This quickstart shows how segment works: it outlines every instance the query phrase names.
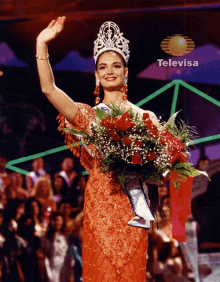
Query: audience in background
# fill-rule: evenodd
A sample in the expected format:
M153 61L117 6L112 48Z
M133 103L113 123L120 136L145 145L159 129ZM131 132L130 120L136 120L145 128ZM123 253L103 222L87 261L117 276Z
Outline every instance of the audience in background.
M56 203L53 199L52 197L53 195L52 187L49 180L46 178L40 178L35 185L34 190L35 190L34 197L37 200L41 203L42 207L43 216L45 217L49 217L51 212L54 211L56 211Z
M29 196L33 196L35 192L34 189L35 186L38 180L43 177L46 178L50 179L50 175L47 173L46 172L44 168L44 162L43 158L35 158L37 159L33 159L32 164L33 171L32 171L26 175L26 185L29 195Z
M62 176L58 175L53 177L52 186L54 195L53 196L53 200L58 203L60 203L62 200L63 199L67 198L68 188L68 187L65 180Z
M23 188L23 177L21 173L15 172L11 174L11 186L13 186L16 190L16 194L17 192L16 198L23 200L26 200L29 196L28 192L27 190Z
M6 158L0 155L0 192L4 192L7 187L11 184L11 179L9 174L6 170L6 166L7 162Z
M71 266L73 269L74 263L74 258L70 256L68 251L69 247L69 240L64 230L64 219L62 213L55 212L51 215L49 223L46 234L41 237L41 244L43 252L45 257L46 277L46 281L51 282L69 282L71 275Z
M67 197L72 200L73 204L73 206L77 206L76 196L77 194L76 189L74 186L74 182L78 175L76 171L74 169L74 162L73 158L67 157L65 158L64 158L61 164L61 171L56 173L54 176L56 178L57 176L61 176L64 180L67 186L67 190L65 191L63 190L63 197ZM64 193L65 192L65 195Z
M84 194L88 175L78 175L74 169L74 163L71 157L64 158L61 164L61 171L52 176L45 172L43 158L34 159L32 163L33 171L26 176L26 187L23 187L23 177L19 172L14 172L10 175L5 171L6 159L0 156L0 281L61 282L82 282L82 233ZM156 227L149 233L149 246L146 281L156 282L177 281L184 281L184 262L178 242L172 239L171 213L169 187L162 185L157 190L163 212L163 218L158 214ZM201 160L199 166L201 170L205 168L207 160Z

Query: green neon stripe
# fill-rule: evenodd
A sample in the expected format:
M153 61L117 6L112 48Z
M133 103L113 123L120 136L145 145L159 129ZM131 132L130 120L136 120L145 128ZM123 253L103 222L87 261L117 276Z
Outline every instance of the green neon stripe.
M177 102L179 89L179 81L176 81L175 86L173 98L171 110L170 116L171 116L175 113L176 109Z
M197 94L207 100L220 107L220 102L217 100L209 96L203 92L199 90L185 82L181 80L180 79L180 84L186 88Z
M174 85L175 85L176 81L177 80L174 80L172 81L166 85L159 89L153 93L151 94L147 97L140 101L135 105L140 106L141 106L149 101L159 95L163 92L170 88Z
M65 144L64 146L62 146L52 149L48 150L44 152L39 153L24 157L14 160L10 161L6 164L11 165L12 165L20 163L31 160L36 158L43 157L47 155L52 154L63 151L67 149L68 149ZM74 144L71 146L73 147L76 145ZM80 144L80 142L77 142L77 144Z
M36 158L43 157L47 155L62 151L67 149L66 145L52 149L49 150L44 152L38 153L24 157L10 161L9 160L8 165L12 165L20 163L31 160Z
M194 140L190 143L194 144L197 144L210 141L220 139L220 134L216 134L218 135L206 136L208 137L199 138L195 140Z
M22 174L26 175L30 172L27 171L14 166L7 164L6 167L7 169L14 170L12 171L18 172Z
M84 171L82 172L81 173L82 176L90 174L86 171Z

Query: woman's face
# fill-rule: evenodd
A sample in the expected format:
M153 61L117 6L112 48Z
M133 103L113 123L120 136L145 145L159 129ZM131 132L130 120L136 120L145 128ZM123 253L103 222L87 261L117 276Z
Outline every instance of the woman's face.
M65 216L69 216L72 211L72 208L70 204L68 203L62 203L60 207L60 213L61 211L64 215Z
M159 186L158 187L158 193L159 197L161 197L162 198L167 196L168 195L168 191L166 186L165 185L161 185Z
M57 216L51 220L51 224L53 228L56 232L60 231L63 225L63 220L62 216Z
M77 183L77 187L78 185L82 190L86 190L85 189L87 183L85 177L80 177Z
M23 176L19 173L15 173L17 174L13 175L12 180L13 185L17 187L21 187L23 184Z
M38 203L35 201L34 200L31 204L32 211L33 215L39 216L38 215L40 211Z
M98 79L105 90L111 91L120 90L121 86L124 82L124 76L128 76L128 69L124 67L124 65L120 55L113 51L109 51L111 52L105 52L101 54L98 60L97 69L95 73L96 79Z
M63 179L59 177L58 177L54 179L54 186L56 193L59 193L63 186Z

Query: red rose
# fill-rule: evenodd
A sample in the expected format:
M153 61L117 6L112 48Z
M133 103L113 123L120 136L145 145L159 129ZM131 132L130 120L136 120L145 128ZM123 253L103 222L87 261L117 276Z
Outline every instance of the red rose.
M115 128L115 124L114 123L111 119L110 117L105 117L105 118L101 120L100 124L104 127L108 129L114 129Z
M110 121L111 123L111 121L110 117L106 117L102 119L100 123L103 127L107 127L106 126Z
M134 164L142 164L142 160L141 156L137 153L134 153L131 157L131 162Z
M118 119L115 123L116 129L119 131L126 131L131 129L135 124L136 123L133 123L129 120L126 121L125 119Z
M110 129L106 131L106 132L108 136L113 138L116 134L117 133L113 130Z
M131 139L128 137L124 137L123 139L122 137L122 142L127 146L129 146L131 143Z
M149 162L155 160L156 157L156 153L154 152L148 152L146 156L146 157Z
M113 124L114 123L119 119L117 117L113 117L112 120Z
M136 144L134 145L140 148L144 147L143 146L143 142L139 140L135 140L134 144Z
M123 119L131 119L130 115L127 110L121 117Z
M120 140L120 136L117 134L116 134L112 137L114 141L119 141Z
M119 131L126 131L126 124L125 119L118 119L115 123L116 129Z
M149 128L153 125L152 121L149 119L150 120L144 121L145 125Z
M149 118L149 113L143 113L143 115L142 119L145 120Z
M153 124L150 128L151 131L158 131L157 127Z
M168 144L167 143L167 142L166 138L162 137L163 138L159 138L161 139L159 140L162 145Z

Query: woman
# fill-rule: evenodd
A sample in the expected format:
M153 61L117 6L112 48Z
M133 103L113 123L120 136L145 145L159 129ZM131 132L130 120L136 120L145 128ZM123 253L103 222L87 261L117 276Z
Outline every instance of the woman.
M52 185L54 196L53 195L53 199L58 205L62 200L63 198L67 196L68 187L67 186L65 181L63 177L58 175L53 177Z
M50 182L47 178L40 178L37 182L35 186L35 191L34 198L40 202L42 206L42 211L45 217L49 213L56 210L56 204L54 200L52 199L53 193L52 188Z
M35 233L36 236L38 237L42 236L45 232L46 231L46 227L43 224L42 206L40 202L35 199L36 198L33 197L29 198L25 205L25 215L30 218L32 219Z
M41 244L43 252L45 256L46 276L46 281L51 282L65 282L69 281L71 273L71 264L72 260L70 256L68 251L69 247L69 243L67 238L64 232L64 222L63 215L60 213L56 212L50 215L50 220L46 234L41 238Z
M11 186L15 187L17 191L17 196L16 198L21 200L25 200L28 199L29 195L27 190L22 187L23 185L23 177L21 173L15 172L11 174L11 179L12 181Z
M126 195L123 191L116 176L112 173L100 173L100 158L92 156L86 148L82 146L82 148L72 147L71 150L76 156L80 156L82 165L86 168L90 175L85 193L83 233L83 281L87 282L106 281L116 282L119 281L145 281L147 241L146 242L147 230L129 226L127 223L134 215L128 199ZM107 22L100 29L106 24L109 29L108 33L104 33L106 37L111 36L112 30L111 25L117 32L117 38L121 40L122 45L122 49L116 47L114 42L110 42L109 46L102 44L99 45L107 48L99 48L95 42L94 56L96 63L96 69L95 73L96 81L96 89L95 93L98 94L100 85L103 87L104 93L103 103L99 103L98 107L106 111L110 111L110 103L116 104L119 103L122 109L127 109L132 108L134 112L142 115L145 111L139 108L128 101L124 92L125 84L128 74L127 62L129 56L128 41L122 37L118 27L113 22ZM61 123L60 128L68 126L64 119L68 120L73 127L77 129L83 127L88 131L89 126L92 121L96 122L95 115L95 110L86 104L76 103L66 95L63 91L56 87L52 71L51 70L48 58L47 43L56 38L63 29L65 17L60 17L56 20L53 20L39 35L37 39L37 63L42 91L60 113L59 118ZM77 140L67 134L67 144ZM148 111L148 112L155 124L157 120L153 113ZM97 149L92 147L93 152ZM98 96L95 101L98 102ZM123 85L123 93L121 90Z

